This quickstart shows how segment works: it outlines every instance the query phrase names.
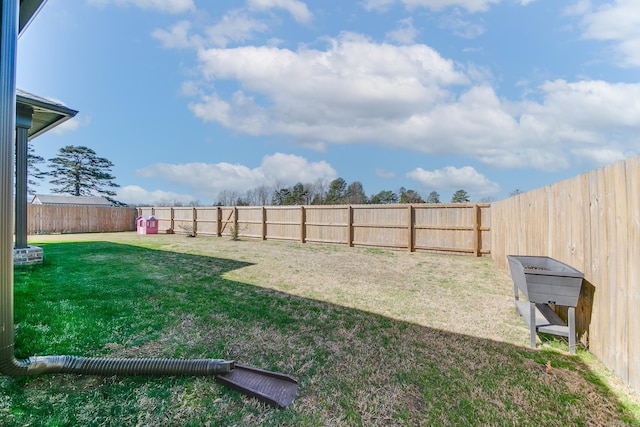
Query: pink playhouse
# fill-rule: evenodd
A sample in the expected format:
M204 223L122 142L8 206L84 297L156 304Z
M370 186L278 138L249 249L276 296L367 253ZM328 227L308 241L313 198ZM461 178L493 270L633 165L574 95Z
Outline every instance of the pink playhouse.
M137 234L158 234L158 219L154 216L139 216L136 221L137 225Z

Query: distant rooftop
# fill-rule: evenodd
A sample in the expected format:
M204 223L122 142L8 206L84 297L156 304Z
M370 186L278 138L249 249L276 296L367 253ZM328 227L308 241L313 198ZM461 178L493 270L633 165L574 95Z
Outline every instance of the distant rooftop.
M38 205L73 205L96 206L112 206L112 203L104 197L84 196L47 195L37 194L33 197L31 204Z

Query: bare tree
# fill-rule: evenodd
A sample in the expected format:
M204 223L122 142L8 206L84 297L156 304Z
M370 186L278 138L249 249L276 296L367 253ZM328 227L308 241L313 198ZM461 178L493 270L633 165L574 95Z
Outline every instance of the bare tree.
M258 206L257 193L256 189L249 189L251 190L247 190L243 199L246 203L247 205L252 206Z
M367 199L362 183L358 181L354 181L354 182L348 185L346 192L346 203L351 204L363 204L367 203Z
M256 205L261 206L268 205L271 199L273 191L271 187L264 185L258 187L254 190L256 194Z
M222 190L218 195L218 200L217 205L222 206L233 206L236 202L239 197L238 193L236 191L228 190Z
M304 195L303 200L302 200L304 205L311 205L313 201L315 196L314 192L315 188L314 184L313 184L308 183L304 184Z
M318 178L314 183L310 184L309 194L310 204L314 204L319 205L323 204L329 184L326 180L322 178Z

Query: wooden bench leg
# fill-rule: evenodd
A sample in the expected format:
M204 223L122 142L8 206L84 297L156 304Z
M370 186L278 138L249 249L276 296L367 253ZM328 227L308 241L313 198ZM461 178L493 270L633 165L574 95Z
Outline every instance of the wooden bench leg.
M537 332L536 323L536 307L535 303L530 303L530 320L531 318L530 325L530 344L531 348L536 348L536 330Z
M568 315L569 337L569 350L570 354L576 354L576 338L575 315L575 307L568 307Z

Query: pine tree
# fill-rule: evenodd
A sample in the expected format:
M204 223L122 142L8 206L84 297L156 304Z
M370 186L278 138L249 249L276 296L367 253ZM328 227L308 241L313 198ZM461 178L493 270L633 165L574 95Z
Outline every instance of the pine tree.
M115 178L110 172L114 164L106 158L98 157L94 150L84 146L65 146L59 150L58 156L48 160L50 171L46 174L51 177L50 183L54 186L51 191L55 193L69 194L75 196L90 196L101 195L113 202L116 202L109 197L117 194L112 189L120 186L114 182Z
M27 163L28 179L27 183L28 187L28 194L35 195L35 190L34 188L38 186L40 181L44 179L46 174L39 169L38 165L44 163L45 159L42 157L35 154L33 147L29 144L27 144Z
M372 204L393 204L398 203L398 197L393 191L389 190L383 190L376 194L371 197L369 202Z
M330 183L325 199L325 204L329 205L344 204L346 200L346 192L347 186L346 181L342 178L337 178Z
M435 191L431 191L433 192L430 192L427 198L426 203L435 204L439 204L440 202L440 194Z
M399 200L400 203L403 204L424 203L424 201L418 192L414 190L410 189L408 190L403 187L402 186L399 190L400 195Z
M456 191L452 197L451 202L454 203L466 203L470 202L470 198L465 190L460 189Z

